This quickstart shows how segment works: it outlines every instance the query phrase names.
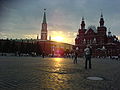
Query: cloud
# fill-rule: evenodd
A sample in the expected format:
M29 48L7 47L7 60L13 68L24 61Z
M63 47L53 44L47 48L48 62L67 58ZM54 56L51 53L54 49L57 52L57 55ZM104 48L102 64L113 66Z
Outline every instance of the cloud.
M37 38L37 35L35 34L26 34L22 37L29 39L32 39L30 38L35 39Z
M108 28L111 27L111 32L112 32L118 36L120 36L119 28L120 22L120 5L119 7L120 0L115 0L114 2L111 0L0 0L0 12L1 10L0 17L0 32L4 33L6 35L2 35L1 38L5 36L10 38L12 37L17 38L26 37L30 38L37 34L40 33L42 20L43 16L43 9L46 8L47 8L46 13L47 11L47 16L48 28L49 34L53 35L58 33L54 33L53 31L58 32L66 36L66 42L74 43L74 39L76 36L77 31L78 33L78 28L80 27L81 19L81 17L85 16L86 28L90 25L94 25L97 27L99 24L100 12L101 14L100 8L101 10L102 8L105 21L105 24Z
M0 38L3 39L9 38L9 39L13 38L11 39L20 38L21 35L22 37L22 34L13 33L9 32L9 33L4 32L0 32Z
M37 38L37 34L28 34L16 33L12 33L0 32L0 39L7 39L5 38L13 39L17 39L15 38L20 39L27 39L25 38L30 39L32 39L30 38L35 39Z

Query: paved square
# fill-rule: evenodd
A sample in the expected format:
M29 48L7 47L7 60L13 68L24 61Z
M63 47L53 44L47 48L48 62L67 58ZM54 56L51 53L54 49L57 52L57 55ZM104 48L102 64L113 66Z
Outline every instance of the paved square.
M107 59L100 59L92 58L92 69L85 70L84 67L84 60L83 58L79 58L78 60L78 64L73 64L73 60L68 58L50 58L32 57L0 57L0 90L120 90L120 85L119 87L120 81L120 61ZM100 77L104 79L102 80L90 80L86 78L88 77Z

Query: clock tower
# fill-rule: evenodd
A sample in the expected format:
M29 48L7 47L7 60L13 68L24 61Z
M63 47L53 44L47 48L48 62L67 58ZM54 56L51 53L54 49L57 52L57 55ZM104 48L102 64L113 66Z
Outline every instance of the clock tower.
M46 15L46 11L45 13L46 9L44 9L44 13L42 25L41 34L41 40L47 40L47 28Z

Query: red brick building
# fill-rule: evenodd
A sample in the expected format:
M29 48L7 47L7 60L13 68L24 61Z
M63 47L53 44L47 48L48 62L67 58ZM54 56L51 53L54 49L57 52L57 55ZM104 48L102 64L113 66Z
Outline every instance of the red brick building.
M107 32L107 27L104 26L104 19L102 13L100 18L99 25L97 28L97 30L95 26L89 26L87 30L85 27L85 23L84 18L82 18L81 27L82 28L78 29L78 33L76 38L75 39L75 48L78 48L79 54L81 56L83 56L84 49L86 46L86 45L90 44L92 48L93 52L93 56L115 56L119 54L120 52L120 43L118 39L114 34L113 36L109 30L108 35Z

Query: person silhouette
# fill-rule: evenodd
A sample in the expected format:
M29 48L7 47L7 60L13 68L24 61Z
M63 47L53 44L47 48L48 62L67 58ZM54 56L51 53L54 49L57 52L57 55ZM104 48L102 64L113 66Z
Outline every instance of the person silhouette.
M74 64L77 64L78 53L76 51L75 53L74 60Z
M45 55L45 52L43 51L42 56L44 59Z
M92 50L90 46L91 45L87 45L87 46L84 50L85 60L86 58L85 63L85 69L87 69L87 64L89 61L89 69L93 68L92 67L91 64L91 60Z

